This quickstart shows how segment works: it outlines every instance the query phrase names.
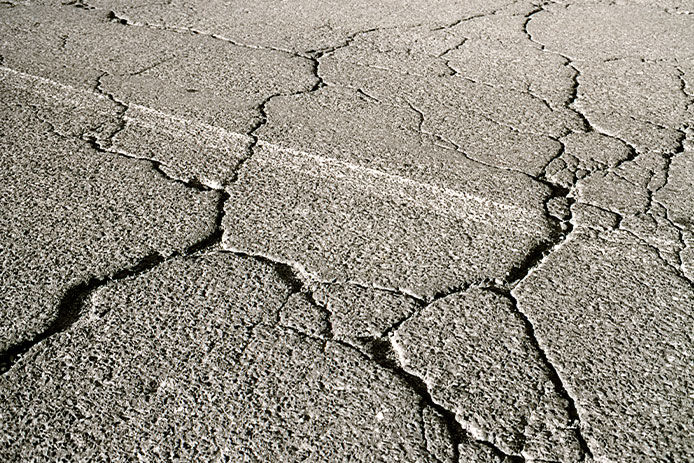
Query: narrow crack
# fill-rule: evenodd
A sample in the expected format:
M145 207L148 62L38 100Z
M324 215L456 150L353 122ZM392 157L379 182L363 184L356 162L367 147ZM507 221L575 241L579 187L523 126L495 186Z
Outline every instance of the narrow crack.
M165 258L156 251L146 256L133 266L102 277L93 276L82 282L66 290L56 309L56 316L46 329L36 335L31 339L13 345L0 354L0 375L4 375L33 347L52 336L66 331L80 318L91 295L97 289L111 282L118 281L143 274L163 263L177 257L193 255L205 249L216 247L221 241L222 233L222 222L224 214L224 204L229 195L224 191L218 191L217 214L212 232L181 252L176 252ZM199 191L209 191L213 189L206 186L195 180L186 181L170 178L161 168L161 164L153 160L144 160L151 164L154 170L168 180ZM101 82L105 72L97 80L95 91L109 98L121 108L121 120L128 106L118 100L102 89ZM97 138L83 134L80 139L89 144L97 151L112 153ZM63 134L57 131L51 123L47 122L51 129L56 135L66 138L79 138ZM105 143L109 145L112 138L123 126L111 133Z
M566 388L558 372L537 339L534 326L528 317L521 309L516 299L511 290L495 287L489 287L485 289L505 297L510 300L513 311L523 322L527 338L532 346L536 351L547 370L548 377L554 386L555 392L565 399L567 403L567 410L571 424L582 453L581 461L585 461L587 457L592 460L593 456L592 452L582 434L581 429L581 420L576 405L575 401Z
M497 170L516 173L534 180L549 186L553 189L558 186L550 182L541 176L534 176L524 171L508 167L500 166L482 161L471 156L458 144L438 134L423 130L423 125L426 120L423 111L416 107L416 106L406 99L407 107L417 115L417 126L415 131L419 134L420 142L425 145L425 137L431 138L430 143L437 147L457 152L469 161L478 165ZM554 140L559 140L554 138L550 137Z
M524 324L527 337L537 352L547 369L549 377L557 393L567 401L567 411L570 419L575 427L575 435L581 449L582 460L588 458L592 459L593 454L581 432L581 421L575 401L566 388L557 370L550 361L546 353L537 339L534 326L528 317L521 309L512 291L549 257L553 252L564 244L570 236L573 230L571 210L572 199L576 179L570 189L564 188L550 182L546 177L547 167L555 159L551 159L543 170L542 177L553 189L554 197L564 197L569 202L568 206L569 213L567 218L561 222L559 227L548 241L538 246L527 255L525 261L509 273L506 284L501 287L491 285L488 289L509 299L515 313L520 317ZM553 53L565 59L565 65L572 70L572 84L570 88L569 97L564 103L564 107L574 112L582 121L584 132L598 132L582 112L573 107L578 99L580 71L575 67L571 58L559 53ZM548 3L542 3L528 13L522 27L529 41L535 44L544 52L549 52L544 45L533 38L528 29L528 25L534 15L544 11L544 6ZM629 149L630 154L624 162L637 158L637 151L626 141L620 139ZM559 158L565 151L565 146L563 142L557 139L561 144L561 150L555 158Z
M304 51L303 54L309 56L325 56L333 53L336 51L350 46L359 36L378 31L396 29L400 26L391 26L389 27L374 27L358 31L350 34L340 43L336 45ZM408 27L411 28L417 27L421 25L415 25Z
M411 389L420 399L420 408L427 406L435 410L443 419L452 442L454 462L460 461L460 455L459 446L474 442L488 448L495 455L507 463L520 463L525 461L522 457L507 454L491 443L473 438L457 421L455 414L433 400L424 381L420 378L405 371L399 364L393 352L391 343L386 339L378 339L370 338L365 351L345 341L337 339L330 333L325 337L316 336L302 331L290 326L279 325L303 337L322 343L324 348L330 341L356 353L366 361L373 362L399 379Z
M207 37L224 42L237 47L255 50L273 51L289 55L293 57L307 59L307 55L287 49L276 47L247 44L225 36L188 27L169 26L164 24L158 24L134 21L111 10L107 13L106 18L110 21L126 26L139 27L172 32L185 33Z
M422 299L416 299L421 308L399 320L384 332L381 339L372 339L366 355L351 344L334 339L329 310L316 302L294 266L264 257L229 251L241 257L252 258L273 266L280 277L290 288L290 295L302 292L315 305L326 313L330 329L323 341L335 342L358 352L404 381L421 399L421 403L434 409L443 417L453 442L455 458L459 458L459 445L473 440L456 419L455 413L444 408L433 400L426 384L421 378L405 371L398 361L389 338L390 334L425 307ZM570 217L563 222L564 228L558 227L553 236L530 252L522 264L512 270L503 284L488 281L480 282L479 286L506 297L511 301L514 311L523 321L528 338L548 370L548 375L556 391L567 400L569 417L575 424L576 436L585 457L592 457L592 453L581 434L580 419L574 400L567 391L557 371L538 342L532 322L520 308L512 290L537 268L542 265L547 257L567 240L573 229ZM78 320L94 291L107 283L141 275L168 260L154 252L134 266L117 272L110 276L99 278L94 277L67 290L57 307L57 315L48 328L30 340L14 345L0 355L0 374L4 374L35 345L56 334L66 331ZM354 33L341 45L299 53L288 50L242 44L227 38L191 29L136 23L110 12L109 19L125 25L194 33L225 41L233 45L247 48L278 51L310 61L317 82L309 89L291 93L280 93L269 96L256 107L260 117L247 134L251 139L247 154L237 165L232 182L237 181L239 171L254 154L260 140L257 133L268 122L267 105L275 97L315 92L328 85L320 75L320 59L351 44L360 35L380 29L376 28ZM573 83L570 96L564 106L581 117L586 132L595 132L623 142L629 149L629 156L610 169L615 169L625 163L635 160L639 155L633 146L620 138L595 130L584 114L573 107L578 98L580 72L567 56L555 52L566 60L565 65L573 70ZM221 192L214 232L182 252L184 256L217 246L222 241L224 205L228 197L227 192ZM482 163L465 155L470 160L490 167L522 173L552 188L552 198L565 197L571 206L571 191L546 180L546 165L538 179L523 172ZM88 142L98 151L114 153L135 159L143 159L112 150L112 140L118 129L105 140L84 136L84 140ZM196 180L179 180L171 178L161 170L162 163L145 158L167 179L182 183L187 187L203 191L214 189ZM95 91L107 97L121 108L121 120L128 107L103 89L101 79L108 74L104 73L97 80ZM456 150L464 154L457 145L436 135L422 131L424 114L410 103L410 108L419 115L418 131L437 140L453 144ZM513 462L524 461L522 457L505 454L491 443L481 442L498 456ZM543 11L543 5L529 13L523 26L529 40L548 53L544 45L534 40L526 28L533 15ZM438 293L430 303L455 292L467 291L472 284ZM434 30L454 27L464 21L497 13L496 12L468 17ZM308 337L312 336L290 327L285 327ZM668 183L669 161L663 186ZM371 99L376 99L358 89L361 94ZM564 154L564 143L562 149L555 159Z
M265 256L249 254L243 252L221 249L221 252L225 252L230 253L238 257L251 259L274 268L275 272L280 279L289 287L290 291L288 298L295 294L301 294L313 305L323 312L327 326L327 332L322 340L324 342L331 340L338 342L335 337L332 322L332 314L326 307L315 300L313 293L309 286L310 279L305 276L302 270L297 269L292 264L276 260ZM340 343L355 348L348 343L340 341Z
M246 134L252 140L246 149L246 155L239 160L236 165L230 183L234 183L238 181L239 175L244 165L255 155L255 151L259 142L259 138L256 133L258 131L267 123L268 119L266 107L273 97L281 96L281 94L273 94L265 99L255 107L259 114L259 118L256 122Z

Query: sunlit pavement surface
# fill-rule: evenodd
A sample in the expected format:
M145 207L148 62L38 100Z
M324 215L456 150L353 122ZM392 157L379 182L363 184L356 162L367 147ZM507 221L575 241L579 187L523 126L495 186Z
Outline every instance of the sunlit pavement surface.
M694 462L694 2L683 0L545 2L469 0L320 1L316 0L0 1L0 462L203 462Z

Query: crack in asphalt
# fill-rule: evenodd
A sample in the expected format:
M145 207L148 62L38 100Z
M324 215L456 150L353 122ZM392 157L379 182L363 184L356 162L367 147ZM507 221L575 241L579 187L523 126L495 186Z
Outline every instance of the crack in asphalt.
M33 347L51 336L64 331L77 321L90 294L97 289L110 281L114 281L143 273L168 260L160 257L146 259L146 264L139 265L130 270L126 270L111 277L90 279L88 283L77 286L67 292L60 304L59 314L49 328L30 341L12 347L0 357L6 360L2 363L8 365L3 372L7 372L23 354ZM373 341L368 355L362 354L402 379L421 397L423 402L435 409L443 416L452 437L454 450L457 460L458 446L471 439L490 448L497 456L514 461L523 461L522 457L506 454L489 442L472 439L469 435L455 419L455 414L434 402L423 380L405 371L392 356L386 355L385 342L392 349L390 341L381 339ZM316 65L314 69L318 83L310 89L284 94L274 94L265 99L256 107L261 117L246 135L251 138L247 157L240 162L235 171L234 182L238 177L238 173L244 162L252 157L260 140L256 134L268 121L266 107L273 98L311 92L320 89L322 80L318 73L318 65L321 54L315 58ZM128 108L127 104L118 100L102 87L102 78L108 74L103 72L99 77L94 88L95 92L113 101L120 109L121 125L103 141L93 137L82 137L96 150L102 152L113 152L132 159L141 159L112 149L112 139L124 126L123 117ZM250 257L272 265L276 268L277 272L288 285L296 290L304 287L303 280L296 276L297 264L280 262L264 256L246 254L232 250L223 250L241 257ZM214 232L188 249L183 255L201 251L219 244L223 233L222 221L224 213L224 204L228 195L222 192L218 204L218 213ZM144 159L166 178L183 184L187 187L205 191L211 189L197 180L185 181L171 178L163 172L158 161L150 159ZM358 348L346 342L335 339L332 329L331 314L326 307L319 304L309 295L309 300L326 313L329 330L325 338L361 352ZM434 301L453 293L468 289L473 285L467 285L463 287L451 288L435 296ZM531 253L529 261L534 262L547 253L546 245L541 250ZM403 323L415 315L413 313L395 323L384 334L392 333ZM424 115L413 106L412 110L418 113L423 119ZM299 266L299 274L309 277ZM484 281L476 284L482 287L490 282ZM402 293L409 297L413 295Z
M163 24L157 24L145 22L140 22L134 21L126 17L120 15L114 11L110 10L106 16L107 20L126 26L140 27L174 32L185 33L202 36L225 42L238 47L255 50L275 51L295 57L307 59L306 55L292 51L292 50L275 47L248 44L234 39L217 34L203 31L196 28L171 26Z
M508 462L522 462L526 460L520 455L507 454L490 442L473 438L456 419L455 413L434 401L428 388L423 379L405 370L395 355L390 337L402 324L413 318L429 305L444 297L476 287L490 291L509 299L514 312L522 320L529 342L537 352L547 371L548 376L555 390L568 403L567 412L574 428L576 438L582 451L582 460L588 457L592 458L592 453L580 431L581 421L573 398L569 393L555 367L550 361L536 338L533 325L525 313L520 309L516 300L511 291L516 286L535 269L540 266L553 249L561 245L570 232L570 228L565 237L550 249L539 251L519 270L521 274L508 286L489 285L486 281L456 289L445 294L437 295L432 301L415 300L418 306L417 310L401 318L389 327L377 338L359 338L366 348L335 337L331 320L332 312L324 305L317 302L307 284L293 265L263 256L251 255L236 251L222 250L240 257L251 258L260 262L273 266L280 277L291 290L290 294L302 293L312 304L323 312L329 329L324 337L317 337L292 327L282 326L302 335L324 343L324 349L327 342L334 342L359 353L367 359L390 371L405 382L421 397L422 403L433 408L443 417L452 440L455 456L454 461L459 461L459 453L458 446L471 441L481 444L491 449L494 454ZM411 297L405 294L395 292L393 293Z
M575 436L579 444L582 454L581 461L585 461L588 457L592 460L593 456L592 452L582 434L581 427L581 419L576 406L576 401L566 388L562 379L553 363L549 359L545 351L542 347L537 339L534 327L531 321L528 317L522 310L517 300L510 290L501 290L497 288L490 287L489 290L505 297L510 300L512 309L523 322L528 340L540 357L541 361L545 366L547 370L548 376L554 387L557 394L568 402L567 411L573 427ZM535 266L528 269L529 274Z
M50 337L68 330L82 315L91 295L95 290L112 281L118 281L145 273L167 260L157 253L152 253L133 266L119 271L110 276L100 278L92 277L85 281L74 286L66 291L58 304L55 317L46 329L36 335L31 339L20 342L7 348L4 352L0 353L0 375L7 373L30 349L46 340Z
M91 296L96 290L107 284L142 275L164 263L179 257L187 257L198 253L203 250L216 247L221 239L221 225L223 214L223 207L224 197L221 193L218 202L218 212L213 231L209 234L180 252L175 252L165 258L157 252L153 252L140 260L137 264L101 277L92 276L70 288L66 290L57 306L56 315L47 328L37 334L32 338L13 345L0 353L0 375L6 374L30 349L55 335L66 331L80 319ZM202 191L209 191L205 187Z
M287 325L279 325L300 335L322 343L325 350L328 342L333 342L359 354L363 358L369 362L373 362L390 372L404 382L420 397L422 406L426 405L434 409L443 417L453 445L454 461L459 461L459 446L467 442L475 442L489 448L495 455L510 463L526 461L520 456L507 454L490 442L473 438L460 424L456 419L455 414L433 400L426 384L422 379L404 370L393 351L388 335L398 327L428 305L421 300L417 301L419 309L400 320L387 329L380 338L359 338L366 344L366 349L336 337L334 331L331 319L332 313L326 306L316 301L310 288L308 282L294 266L288 263L271 259L265 256L251 255L241 252L221 248L220 252L228 252L238 257L249 258L273 267L280 278L290 289L287 299L293 295L299 293L305 296L310 303L321 311L324 315L327 326L327 331L323 337L316 336ZM408 297L411 296L401 293L395 293Z
M511 462L526 461L521 456L505 454L490 442L473 439L456 420L455 413L435 402L424 380L404 370L394 353L390 337L403 323L417 316L426 306L452 294L479 287L503 296L510 300L514 312L523 322L527 338L540 357L556 392L567 401L569 418L575 425L575 433L584 459L594 456L581 433L581 421L575 401L565 386L562 378L537 339L534 326L513 295L513 290L545 262L550 255L567 241L574 229L571 212L565 220L558 220L545 213L555 224L554 234L527 254L523 262L511 271L503 281L486 280L438 292L430 302L393 288L377 288L408 297L417 303L418 309L404 316L385 330L379 338L365 338L367 351L335 337L329 309L315 301L307 283L317 281L297 263L282 262L266 256L247 254L237 250L219 249L222 240L224 207L229 195L221 188L212 187L195 178L183 180L170 177L160 168L165 164L153 159L141 158L113 148L113 138L126 127L124 119L128 106L103 88L102 78L109 74L105 72L98 77L94 90L118 105L121 125L104 139L85 135L81 137L97 151L117 154L131 159L147 161L165 178L200 191L219 191L218 207L214 231L184 251L166 258L155 252L143 258L137 264L104 277L92 277L67 290L58 305L56 317L46 329L31 339L12 346L0 355L0 374L5 374L34 347L52 336L64 332L80 319L94 291L109 283L139 276L176 257L185 257L212 249L259 261L271 266L290 291L282 307L293 294L301 293L325 314L328 329L324 337L317 337L288 326L282 327L322 343L334 342L359 353L365 359L389 371L410 387L420 399L420 416L426 405L437 411L443 418L452 441L455 460L459 460L459 445L473 441L489 447L497 456ZM276 51L309 61L316 81L310 89L270 95L255 107L259 117L246 134L251 140L246 154L235 167L231 183L236 182L244 164L254 156L261 141L257 134L268 122L268 105L274 98L315 92L329 85L320 74L321 59L352 44L358 36L385 28L374 28L356 32L339 45L299 53L289 50L245 44L221 36L192 29L134 22L110 11L108 18L123 25L184 32L211 37L244 48ZM580 72L568 56L547 50L544 45L534 40L527 28L534 15L543 11L546 1L527 15L523 27L528 39L544 52L558 55L566 60L564 65L572 70L573 79L570 95L563 105L581 118L585 133L594 132L619 141L627 147L629 155L611 167L605 166L593 172L613 172L620 166L636 160L640 154L627 140L596 129L582 112L574 107L579 98ZM551 162L565 154L565 146L561 136L551 138L562 145L559 151L545 166L539 176L533 176L522 171L485 163L469 157L458 145L438 135L422 130L426 115L408 101L410 109L417 114L420 138L426 135L439 142L439 146L462 153L470 161L492 168L523 174L549 187L553 193L545 203L554 198L565 198L570 206L575 202L572 196L576 181L569 189L547 180L547 169ZM678 231L680 241L684 245L683 228L672 221L665 206L652 197L668 183L670 165L674 157L684 152L684 131L677 150L665 156L664 181L657 189L648 192L650 214L654 202L666 210L665 219ZM435 30L451 28L465 21L494 14L502 9L489 13L467 17ZM688 95L683 71L678 68L682 92ZM75 1L64 4L90 9L85 2ZM660 250L633 233L629 232L652 248L660 255ZM440 57L463 45L466 40L443 52ZM528 90L527 94L542 101L549 109L553 110L546 101L534 95ZM357 89L366 98L379 103L377 99ZM162 63L157 63L136 73L144 72ZM360 283L346 282L358 286L374 288ZM617 213L619 229L623 215ZM684 275L681 256L679 274ZM489 118L490 122L502 124Z

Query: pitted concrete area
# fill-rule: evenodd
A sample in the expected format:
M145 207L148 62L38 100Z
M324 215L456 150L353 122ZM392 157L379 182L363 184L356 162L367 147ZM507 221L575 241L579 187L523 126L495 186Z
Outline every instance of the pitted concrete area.
M592 1L459 0L366 2L173 0L168 2L11 0L0 3L0 295L0 460L4 462L208 461L225 462L694 462L694 4L686 0Z

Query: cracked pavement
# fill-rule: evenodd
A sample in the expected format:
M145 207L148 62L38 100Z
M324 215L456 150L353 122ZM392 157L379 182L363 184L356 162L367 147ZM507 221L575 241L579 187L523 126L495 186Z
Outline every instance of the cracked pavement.
M0 3L0 189L2 240L0 248L0 460L10 462L86 461L355 462L694 462L694 4L686 0L584 1L467 0L364 2L175 0L166 2L9 0Z

